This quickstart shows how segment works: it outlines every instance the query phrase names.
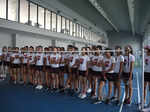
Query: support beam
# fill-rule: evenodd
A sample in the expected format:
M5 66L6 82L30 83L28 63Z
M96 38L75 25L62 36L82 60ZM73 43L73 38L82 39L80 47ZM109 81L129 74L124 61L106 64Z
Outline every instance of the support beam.
M110 20L108 16L104 10L97 1L98 0L89 0L89 1L98 11L107 21L118 33L119 31L119 30L116 25L113 24L111 20Z
M135 0L127 0L128 8L130 21L131 24L132 34L135 35L135 28L134 24L135 16L134 17L135 13Z

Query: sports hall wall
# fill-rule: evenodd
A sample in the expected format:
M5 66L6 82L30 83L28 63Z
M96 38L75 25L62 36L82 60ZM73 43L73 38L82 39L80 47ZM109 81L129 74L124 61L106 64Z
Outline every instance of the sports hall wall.
M116 45L119 45L123 47L127 45L131 45L133 47L134 51L137 50L138 50L142 48L142 37L139 35L135 35L134 37L131 33L127 32L110 32L108 33L109 43L109 47L113 49L113 47L114 49Z
M65 49L66 49L68 45L74 45L78 47L80 49L86 45L81 43L75 43L74 41L74 43L70 41L58 40L51 39L51 37L49 37L38 35L27 33L17 33L12 31L6 30L0 30L0 48L2 48L4 46L13 46L22 47L27 45L30 46L35 46L33 47L40 45L44 46L44 47L48 46L52 46L65 47Z

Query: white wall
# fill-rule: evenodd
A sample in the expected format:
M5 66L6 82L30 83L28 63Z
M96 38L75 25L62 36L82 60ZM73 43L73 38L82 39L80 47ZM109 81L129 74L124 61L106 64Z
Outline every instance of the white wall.
M47 47L52 45L52 42L50 38L48 38L41 36L37 35L23 34L17 34L16 39L16 46L18 47L22 47L27 45L30 46L35 46L33 47L40 45L44 47Z
M133 36L131 33L127 32L118 32L120 33L115 32L111 32L108 34L109 42L109 47L113 49L114 49L116 45L121 45L119 46L125 47L127 45L131 45L133 47L134 51L137 50L141 49L142 45L141 47L142 43L142 37L138 35Z
M4 31L0 31L0 48L2 48L4 46L12 46L12 34L3 32Z

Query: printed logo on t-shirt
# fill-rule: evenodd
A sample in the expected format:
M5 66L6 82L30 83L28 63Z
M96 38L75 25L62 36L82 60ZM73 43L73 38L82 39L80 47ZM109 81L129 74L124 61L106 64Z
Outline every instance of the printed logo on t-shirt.
M146 59L145 60L145 64L148 65L148 61L150 60Z
M109 63L111 62L107 61L105 63L105 67L109 67Z
M32 56L31 57L30 55L29 60L32 60Z
M83 64L84 59L80 58L80 64Z
M127 60L125 58L124 63L125 66L127 64Z
M93 64L96 65L98 61L98 59L94 59Z
M40 60L41 56L37 56L37 59Z
M19 55L15 55L15 58L19 58Z

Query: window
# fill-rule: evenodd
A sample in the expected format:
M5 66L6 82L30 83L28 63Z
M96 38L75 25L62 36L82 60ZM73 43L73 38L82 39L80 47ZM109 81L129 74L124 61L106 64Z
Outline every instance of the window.
M51 28L50 23L51 25L51 20L50 22L51 16L51 12L47 10L46 11L46 24L45 22L46 26L46 29L50 30Z
M56 32L56 14L52 12L52 31L55 32Z
M72 25L73 25L71 20L70 22L70 35L73 36L73 29Z
M40 7L38 7L38 23L40 28L44 28L44 8Z
M81 27L78 23L78 37L81 37Z
M61 16L57 15L57 32L61 32Z
M18 0L8 0L8 20L17 21L18 19Z
M28 23L28 4L29 2L25 0L20 0L20 22L23 23Z
M0 0L0 18L6 18L6 0Z
M37 5L36 5L32 3L30 3L30 21L32 22L32 26L37 26Z
M72 23L72 28L73 32L72 35L75 36L76 36L76 24L74 23Z
M66 34L69 34L69 21L70 20L66 19Z
M62 17L62 31L60 32L65 33L65 19L66 18Z

